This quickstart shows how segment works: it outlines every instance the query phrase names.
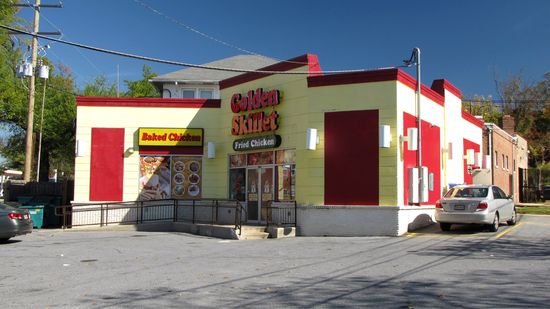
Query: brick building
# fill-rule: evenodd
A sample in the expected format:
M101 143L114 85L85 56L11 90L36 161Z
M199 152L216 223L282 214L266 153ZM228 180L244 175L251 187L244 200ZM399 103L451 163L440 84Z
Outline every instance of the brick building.
M515 122L513 117L506 114L503 118L503 129L492 123L486 123L483 135L483 157L485 159L481 167L491 171L489 174L490 178L489 182L502 188L507 194L514 195L514 202L519 202L520 183L519 178L519 169L526 169L528 165L528 152L527 141L514 132Z

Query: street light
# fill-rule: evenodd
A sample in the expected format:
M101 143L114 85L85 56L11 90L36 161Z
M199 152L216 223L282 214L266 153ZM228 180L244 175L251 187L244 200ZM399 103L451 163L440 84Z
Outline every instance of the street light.
M417 78L416 79L416 100L417 122L417 127L418 133L417 137L418 141L417 158L417 168L419 169L418 176L418 186L419 191L418 198L419 200L418 205L424 201L424 188L425 186L423 178L422 167L422 147L421 140L422 136L421 115L421 106L420 102L421 98L421 71L420 50L418 47L414 47L411 56L409 60L404 60L404 64L408 67L415 65Z

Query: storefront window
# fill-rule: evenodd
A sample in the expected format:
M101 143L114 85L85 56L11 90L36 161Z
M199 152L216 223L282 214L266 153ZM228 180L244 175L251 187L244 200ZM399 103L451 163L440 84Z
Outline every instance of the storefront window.
M273 151L265 151L267 152L262 152L252 153L247 155L247 162L249 166L262 165L273 164L274 162L274 155Z
M277 200L284 201L295 200L295 165L282 165L277 167Z
M274 174L272 177L263 176L274 180L275 195L270 197L269 200L288 201L295 200L296 196L295 175L296 167L295 163L296 151L293 149L286 150L269 151L253 153L229 155L229 162L230 167L229 176L229 198L241 201L250 200L251 196L256 196L251 188L258 190L257 179L252 177L257 173L253 172L247 174L246 170L262 170L271 169ZM247 191L246 183L249 187ZM246 197L248 193L248 200Z
M141 200L148 200L165 199L170 198L171 194L170 185L170 157L166 156L141 156L140 161L140 172L139 189L140 193L139 198Z
M230 199L241 201L245 201L245 193L246 189L245 176L246 168L240 168L236 169L230 169L230 179L229 183L230 189Z
M295 162L296 151L294 149L290 149L288 150L280 150L276 151L276 163L279 164L294 164Z
M232 168L245 167L246 165L246 154L239 154L235 155L231 155L230 158L230 167Z
M195 198L200 198L202 193L202 156L149 156L140 156L140 179L139 188L140 192L139 197L140 200L148 200L167 199L172 198L176 199Z

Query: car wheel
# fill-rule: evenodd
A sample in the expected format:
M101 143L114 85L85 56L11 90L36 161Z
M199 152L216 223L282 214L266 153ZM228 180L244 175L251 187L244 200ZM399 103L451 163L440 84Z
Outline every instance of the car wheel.
M499 214L497 213L495 213L494 219L492 224L489 226L489 230L490 232L494 232L498 231L499 225Z
M451 227L451 224L449 223L440 223L440 227L442 231L450 231Z
M515 208L514 206L512 218L511 219L507 221L507 224L511 226L516 224L517 222L517 213Z

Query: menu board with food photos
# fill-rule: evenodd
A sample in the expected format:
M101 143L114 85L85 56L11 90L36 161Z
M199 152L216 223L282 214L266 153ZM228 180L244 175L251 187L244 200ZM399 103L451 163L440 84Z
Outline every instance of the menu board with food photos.
M150 200L167 199L171 197L170 182L171 184L170 167L170 156L140 156L139 200Z
M172 198L179 199L185 199L189 198L193 199L197 199L201 198L202 192L202 157L196 156L172 156L171 177L171 188Z

